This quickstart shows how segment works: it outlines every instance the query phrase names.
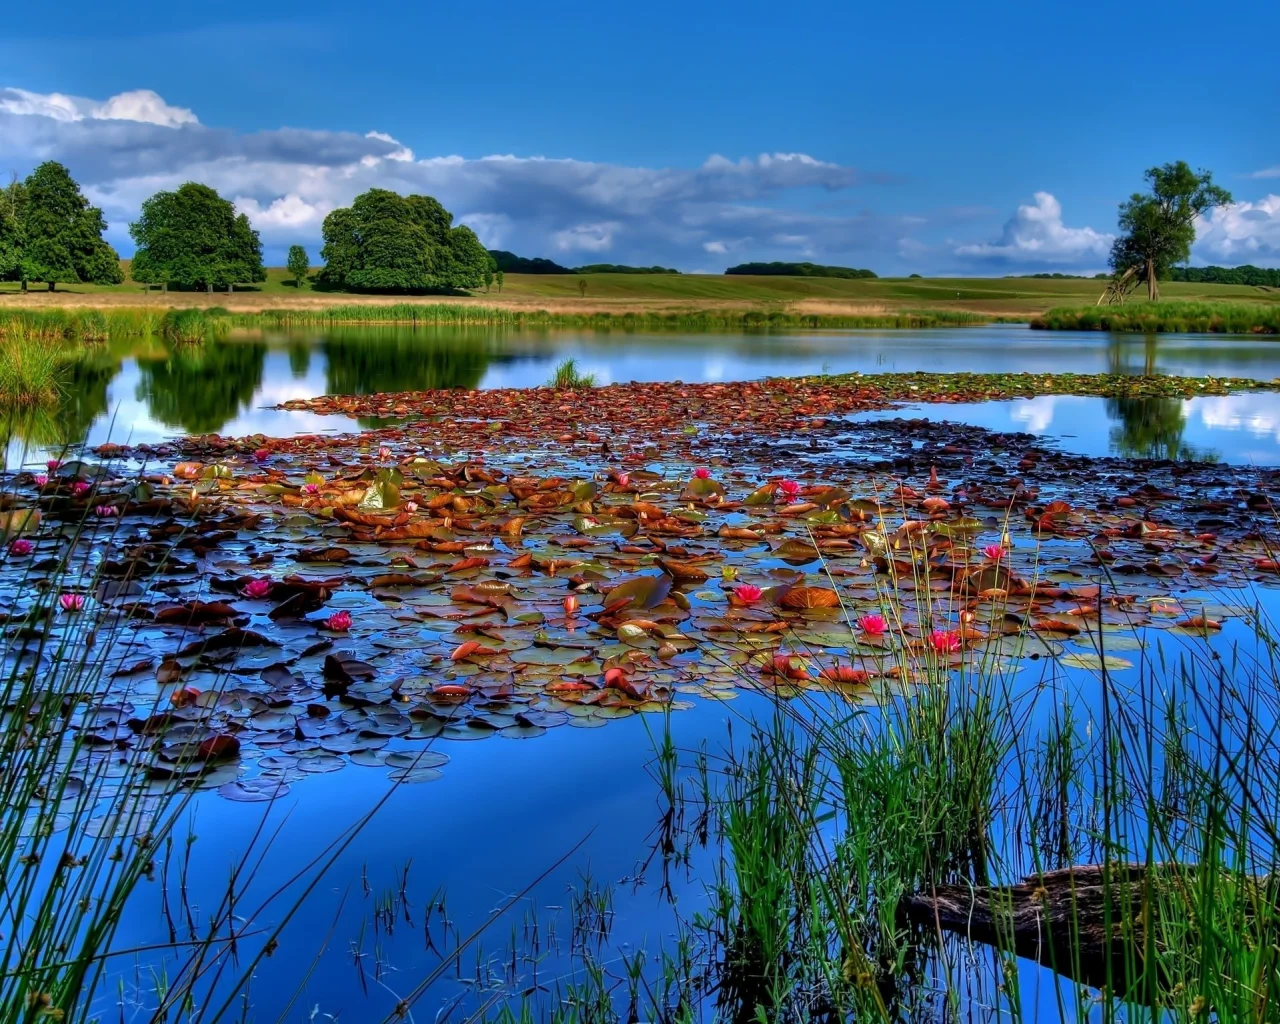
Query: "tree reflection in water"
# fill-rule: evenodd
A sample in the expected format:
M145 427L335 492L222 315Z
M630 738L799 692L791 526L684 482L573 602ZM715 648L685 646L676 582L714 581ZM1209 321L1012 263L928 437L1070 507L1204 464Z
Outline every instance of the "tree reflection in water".
M1106 400L1107 416L1116 423L1110 430L1111 447L1115 453L1126 457L1176 460L1217 461L1219 457L1216 452L1187 445L1183 440L1186 400L1178 398L1150 397L1125 397ZM1157 339L1155 335L1144 336L1141 367L1128 360L1123 336L1112 335L1108 343L1109 373L1146 376L1157 376Z
M365 332L355 333L333 332L319 345L326 359L326 391L330 394L359 394L478 387L492 358L490 337L486 332L421 329L411 331ZM357 420L361 426L378 426L379 420L366 417Z
M229 422L251 406L254 395L261 385L267 345L259 342L230 341L171 346L166 357L158 359L138 359L139 379L137 398L146 402L150 416L165 426L195 434L218 432Z

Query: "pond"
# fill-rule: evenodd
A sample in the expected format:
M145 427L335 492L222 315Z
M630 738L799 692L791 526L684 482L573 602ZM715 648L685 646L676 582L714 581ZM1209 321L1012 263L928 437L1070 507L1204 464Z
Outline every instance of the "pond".
M128 339L93 348L72 367L68 398L56 412L35 410L10 419L9 459L20 458L23 447L77 443L152 443L181 432L281 436L358 429L354 420L273 409L279 403L318 395L443 388L529 387L546 383L559 362L570 357L600 384L633 381L726 381L832 373L1003 371L1239 376L1267 380L1280 377L1280 345L1274 341L1178 335L1144 337L1033 331L1016 324L946 330L728 334L526 331L479 328L337 328L239 336L198 349L171 349L158 342ZM1280 394L1254 394L1190 400L1140 399L1117 401L1054 397L945 410L946 418L1063 439L1067 449L1085 453L1177 458L1206 457L1247 464L1280 464Z
M129 637L95 677L107 690L77 725L93 742L75 761L77 785L100 775L147 800L177 777L194 795L122 922L96 1012L103 1020L152 1021L158 992L211 920L236 921L239 959L221 958L196 1020L208 1020L242 970L254 967L246 1021L489 1020L530 995L591 1021L592 971L615 1003L690 1005L659 1019L754 1021L755 1009L723 995L721 973L703 971L679 998L653 996L665 982L680 986L691 921L716 919L718 874L743 863L698 813L702 780L732 787L754 727L768 728L783 706L802 723L838 722L865 736L893 726L926 678L957 679L958 702L929 734L952 727L976 692L996 701L1018 774L1001 779L990 831L1009 852L1001 877L1017 876L1041 856L1095 858L1101 844L1081 751L1060 731L1064 714L1083 737L1112 736L1111 701L1135 715L1123 740L1148 753L1134 772L1163 779L1172 821L1192 820L1191 762L1251 749L1248 797L1271 819L1278 787L1273 738L1278 715L1266 617L1277 599L1271 498L1280 477L1246 467L1278 464L1274 395L1116 400L1059 397L957 406L925 405L780 421L745 389L703 389L695 398L729 403L719 424L690 425L683 407L660 411L531 392L494 432L464 395L459 416L397 422L263 408L327 393L536 386L566 357L600 381L728 381L804 373L968 369L1280 376L1280 350L1263 341L1051 335L1002 326L983 330L759 336L345 330L243 337L185 353L150 344L107 346L79 367L70 402L10 443L164 442L149 458L167 471L135 485L79 462L7 474L12 508L41 507L31 551L0 564L0 604L9 623L42 613L51 642L32 654L26 628L7 633L7 665L46 664L50 651L101 650L91 613ZM1065 978L1025 958L1006 964L966 943L949 951L985 982L957 999L974 1017L1005 1012L1015 974L1025 1017L1087 1019L1100 1011ZM948 964L900 965L887 1017L947 1020ZM1147 805L1123 813L1127 855L1186 853L1196 835L1147 833ZM1221 460L1225 466L1139 465L1111 455ZM870 787L828 799L852 822ZM219 753L192 767L178 752L188 740ZM182 434L319 438L221 443ZM731 437L741 409L770 427ZM869 620L882 610L900 615L886 640ZM1054 766L1075 758L1082 766L1055 791ZM813 833L820 853L834 831L824 815ZM55 593L87 599L48 610ZM240 866L227 907L229 859ZM113 820L99 831L131 839Z

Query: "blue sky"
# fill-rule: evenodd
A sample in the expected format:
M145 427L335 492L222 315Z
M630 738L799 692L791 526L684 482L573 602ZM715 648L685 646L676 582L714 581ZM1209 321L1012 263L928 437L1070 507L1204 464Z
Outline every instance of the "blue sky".
M54 19L29 4L6 13L0 48L0 168L22 173L41 158L63 158L109 214L111 240L128 251L126 223L147 193L191 178L207 181L238 202L259 226L271 258L297 240L317 253L323 214L371 184L434 193L489 244L564 262L655 262L710 271L746 259L806 259L871 267L882 273L991 273L1102 270L1118 202L1140 185L1143 168L1179 157L1212 170L1239 202L1202 227L1195 262L1280 264L1280 74L1272 51L1280 29L1280 6L1273 3L1164 4L1150 17L1129 17L1098 3L861 5L848 3L446 4L222 4L197 20L175 5L145 1L128 6L65 2Z

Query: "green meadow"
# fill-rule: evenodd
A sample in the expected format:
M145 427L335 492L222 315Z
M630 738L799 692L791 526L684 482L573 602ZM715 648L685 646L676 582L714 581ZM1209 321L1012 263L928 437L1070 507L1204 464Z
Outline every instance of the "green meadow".
M967 311L1025 320L1056 307L1084 307L1095 303L1105 282L1089 279L981 278L886 278L851 280L834 278L681 274L508 275L500 292L497 285L469 293L489 305L541 305L553 312L616 311L626 307L797 307L798 312L827 313L913 310L920 309ZM21 299L17 283L0 283L0 302L75 302L98 296L115 305L131 297L168 305L210 305L262 307L267 297L313 305L386 301L381 297L297 287L285 267L268 267L266 281L254 286L237 287L234 293L217 292L211 303L208 293L191 291L163 293L128 279L128 261L122 261L127 277L122 285L58 285L59 300L40 286ZM1263 286L1162 282L1162 297L1176 301L1280 304L1280 290ZM440 302L441 296L424 296L420 301ZM585 295L578 289L584 280L587 286Z

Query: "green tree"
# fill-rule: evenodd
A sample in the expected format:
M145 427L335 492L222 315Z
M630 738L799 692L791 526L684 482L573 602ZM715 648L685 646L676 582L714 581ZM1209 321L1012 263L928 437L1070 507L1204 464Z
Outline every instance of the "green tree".
M137 248L130 271L136 281L188 289L203 288L209 291L224 287L230 291L236 283L260 282L266 279L259 236L244 214L237 215L233 204L208 186L189 182L172 191L158 192L143 203L140 219L129 226Z
M495 277L497 285L498 291L501 294L503 287L505 276L505 272L501 269L497 269L495 272Z
M300 288L305 285L309 268L309 262L305 247L295 244L289 248L287 258L287 269L294 279L295 287Z
M483 283L485 270L490 266L489 255L469 227L452 227L452 215L434 198L418 195L403 196L385 189L372 189L356 197L351 207L335 209L324 220L321 281L329 287L362 291L405 292L475 288Z
M1129 290L1145 281L1151 302L1159 299L1159 280L1168 276L1174 264L1188 260L1194 239L1196 218L1211 209L1232 202L1231 193L1213 183L1208 171L1195 172L1183 160L1148 169L1144 174L1150 193L1135 193L1120 206L1119 227L1123 233L1113 244L1109 261L1113 276L1111 283L1099 302L1121 300Z
M16 210L20 229L20 260L16 272L21 281L43 281L53 292L58 282L116 284L123 280L118 254L102 237L106 222L101 210L90 205L64 165L50 161L39 165L24 181L20 190L11 185L11 205Z

